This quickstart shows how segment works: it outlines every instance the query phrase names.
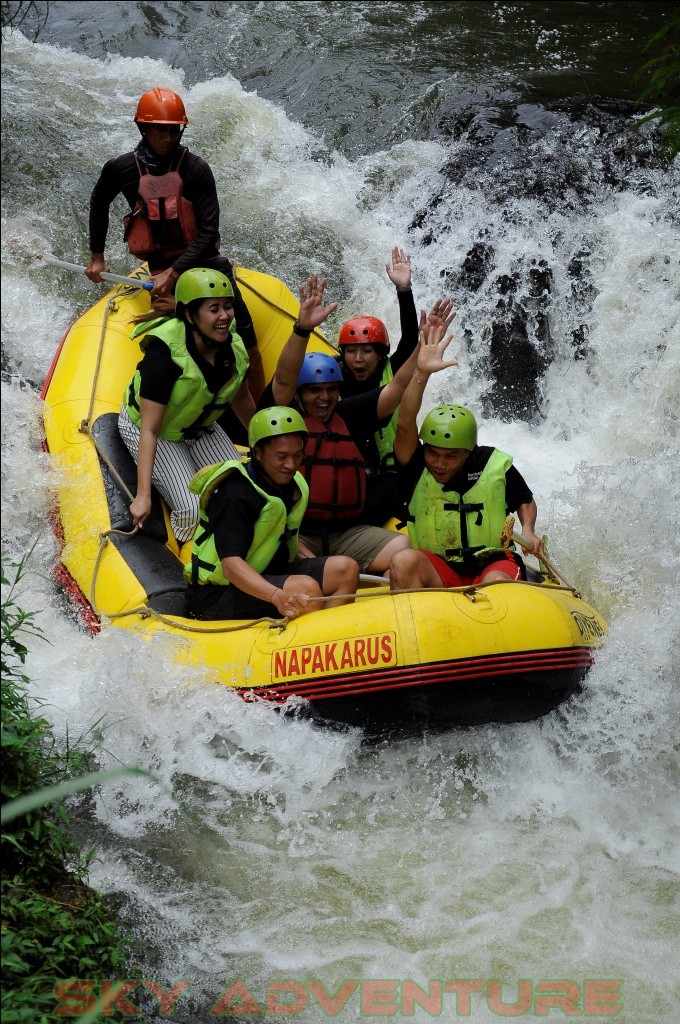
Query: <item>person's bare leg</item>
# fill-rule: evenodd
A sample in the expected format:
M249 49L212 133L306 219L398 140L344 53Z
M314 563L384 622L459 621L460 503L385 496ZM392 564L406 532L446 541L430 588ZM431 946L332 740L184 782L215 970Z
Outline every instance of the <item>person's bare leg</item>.
M333 607L353 602L359 582L359 566L352 557L335 555L328 558L325 564L323 579L323 594L328 598L337 598L333 600L327 600L322 603L318 603L317 607Z
M392 559L390 571L390 590L427 589L444 586L442 581L429 559L419 550L409 548L397 552Z
M397 534L375 557L367 568L367 572L382 575L388 575L390 570L390 564L394 555L398 552L410 548L409 538L405 535L401 534Z
M480 581L480 583L505 582L515 582L512 577L500 571L493 570L484 575Z

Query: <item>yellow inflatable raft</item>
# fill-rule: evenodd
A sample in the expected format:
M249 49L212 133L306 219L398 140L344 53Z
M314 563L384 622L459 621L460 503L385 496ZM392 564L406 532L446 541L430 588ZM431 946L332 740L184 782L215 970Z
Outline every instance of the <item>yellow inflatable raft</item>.
M534 719L554 708L577 689L607 628L600 615L560 578L535 572L528 583L498 583L469 589L390 594L388 586L365 580L354 604L315 611L293 621L199 622L184 617L182 561L188 552L180 552L169 527L167 511L159 497L144 530L132 533L128 507L135 490L136 468L118 436L117 418L123 392L141 355L137 341L130 340L131 320L150 308L147 291L120 284L88 309L69 329L60 344L42 392L45 445L58 467L55 524L62 546L58 580L79 605L88 628L96 635L103 622L137 632L152 643L160 635L171 639L169 659L199 668L246 699L262 699L300 711L301 707L323 720L375 729L436 727ZM239 267L236 275L252 314L268 380L296 315L299 301L284 284L268 275ZM309 346L318 350L332 350L322 333L315 331ZM146 279L143 266L132 277Z

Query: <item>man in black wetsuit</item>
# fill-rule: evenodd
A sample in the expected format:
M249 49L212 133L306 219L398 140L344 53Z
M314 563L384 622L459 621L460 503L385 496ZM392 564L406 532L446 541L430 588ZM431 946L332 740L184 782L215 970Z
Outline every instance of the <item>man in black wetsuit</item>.
M131 210L124 220L124 236L131 254L148 263L154 284L150 299L159 312L171 312L175 282L184 271L197 267L205 267L219 271L228 277L234 290L234 307L237 330L250 354L249 387L256 400L264 386L263 369L250 314L236 283L231 263L220 251L219 223L220 211L214 176L207 162L180 144L188 120L182 99L170 89L155 88L144 93L138 102L135 119L142 137L134 150L109 160L104 166L91 194L89 225L91 260L85 271L90 281L99 282L101 272L109 270L104 253L109 224L109 209L114 199L122 192Z

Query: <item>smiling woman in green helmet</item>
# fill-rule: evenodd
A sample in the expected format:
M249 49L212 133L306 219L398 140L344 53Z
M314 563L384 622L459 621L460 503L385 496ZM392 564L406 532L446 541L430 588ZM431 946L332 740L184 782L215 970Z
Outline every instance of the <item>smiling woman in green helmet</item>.
M187 592L188 615L205 620L262 618L276 613L291 619L320 608L346 603L355 594L359 579L359 567L353 559L343 556L298 557L298 529L307 505L309 490L303 476L298 472L308 431L300 412L290 407L270 407L257 412L249 423L248 436L252 459L246 464L234 459L202 469L195 477L190 487L200 496L200 524L194 540L191 563L184 568L190 583ZM323 596L330 599L322 603L313 600Z
M232 284L221 272L198 267L181 274L175 289L176 315L140 324L133 332L133 337L141 336L140 346L144 354L126 390L119 416L119 432L137 464L137 492L130 506L134 526L142 526L150 513L152 484L169 505L172 528L180 544L192 538L198 521L198 497L189 491L189 482L200 467L238 457L238 452L225 432L216 421L230 405L246 428L255 409L246 378L250 361L242 340L235 330Z
M428 412L419 432L416 421L430 374L458 364L444 356L451 339L443 325L428 325L421 335L417 366L399 407L394 452L403 488L411 495L408 507L408 531L412 547L397 553L392 560L390 582L392 590L462 586L527 578L521 557L501 546L501 535L508 512L516 512L522 526L522 534L532 543L531 554L542 554L544 545L535 532L537 509L531 490L512 463L512 457L496 448L477 445L477 423L471 410L459 405L440 405Z

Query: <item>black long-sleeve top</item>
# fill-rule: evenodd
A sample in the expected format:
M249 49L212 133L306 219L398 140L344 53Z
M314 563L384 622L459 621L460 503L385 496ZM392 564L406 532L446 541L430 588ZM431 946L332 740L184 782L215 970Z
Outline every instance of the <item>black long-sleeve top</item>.
M183 147L178 148L186 151L177 171L183 181L183 197L192 203L197 227L197 234L181 255L165 266L154 264L152 271L164 270L171 265L178 274L219 254L219 230L220 210L215 181L211 168L205 160ZM140 174L135 158L135 152L131 151L108 161L104 166L91 194L89 222L90 252L104 254L109 225L109 209L114 199L122 192L132 211L138 200ZM157 160L157 167L150 169L153 174L165 174L176 160L178 150L165 160Z

